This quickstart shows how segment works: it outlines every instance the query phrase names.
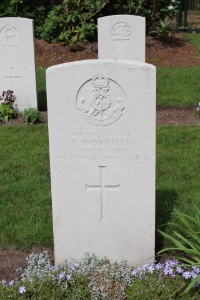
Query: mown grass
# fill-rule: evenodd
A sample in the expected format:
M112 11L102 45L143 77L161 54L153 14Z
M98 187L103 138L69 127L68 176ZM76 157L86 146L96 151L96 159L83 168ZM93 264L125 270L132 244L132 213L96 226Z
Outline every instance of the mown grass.
M47 109L47 105L46 88L46 82L45 73L46 69L42 67L41 67L37 69L37 74L36 72L37 78L37 82L38 98L39 106L38 104L38 109L41 111L46 111Z
M1 151L0 152L0 172L1 176L0 187L0 208L1 212L0 225L0 247L5 247L11 245L21 248L29 248L33 245L48 246L53 246L51 207L50 182L48 140L47 125L38 125L36 126L9 126L0 128ZM168 225L173 219L171 213L174 207L184 212L193 214L194 210L193 202L197 207L200 200L199 188L200 176L200 154L199 150L200 132L199 127L191 126L159 126L157 132L157 203L156 216L157 228L170 232L170 226ZM167 242L157 235L157 248L160 249Z
M50 184L49 158L48 147L48 143L47 126L42 125L30 126L0 127L0 134L1 147L0 156L0 172L1 176L0 185L0 209L1 213L0 224L0 246L5 247L8 245L13 245L19 248L28 248L33 245L48 246L52 246L52 228L51 207Z
M186 40L187 41L191 43L198 51L199 53L200 51L200 34L198 33L185 33L184 36Z
M191 67L189 68L157 68L157 106L185 107L196 107L200 99L199 91L200 87L200 67Z
M200 178L200 154L199 149L200 131L198 126L161 126L157 128L157 196L156 198L157 204L156 223L158 228L171 234L174 228L168 223L177 222L171 214L174 207L181 211L192 215L195 211L194 203L198 208L200 200L199 188ZM160 249L168 244L168 242L157 235L157 241L156 245L157 249Z

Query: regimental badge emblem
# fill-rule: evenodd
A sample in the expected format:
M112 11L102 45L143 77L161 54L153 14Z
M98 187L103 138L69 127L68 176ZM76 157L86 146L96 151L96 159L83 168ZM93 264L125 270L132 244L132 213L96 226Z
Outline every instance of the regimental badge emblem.
M0 31L0 44L7 47L14 47L16 45L18 36L18 32L16 28L12 25L11 24L7 24L7 25L3 27Z
M130 25L125 22L119 22L114 25L113 26L111 29L111 33L113 40L130 40L132 36L132 31Z
M79 90L77 94L77 107L79 112L84 119L88 122L97 126L105 126L111 124L119 119L123 115L125 108L125 95L122 89L118 83L111 79L101 74L98 74L88 81L83 84Z

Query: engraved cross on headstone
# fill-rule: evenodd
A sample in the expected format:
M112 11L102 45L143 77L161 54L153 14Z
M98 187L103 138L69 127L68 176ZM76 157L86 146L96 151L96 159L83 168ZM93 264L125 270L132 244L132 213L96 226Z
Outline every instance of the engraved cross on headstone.
M100 221L105 221L103 210L103 204L105 196L105 191L119 191L120 184L116 185L107 185L105 184L104 175L105 172L104 171L106 167L107 166L99 166L100 170L100 184L98 185L87 185L86 183L85 187L86 191L92 191L96 190L100 191Z
M11 89L13 90L14 83L14 79L18 79L22 77L19 75L15 75L14 77L13 73L14 67L9 68L11 69L11 75L7 76L5 76L5 79L11 79L11 86L12 84Z

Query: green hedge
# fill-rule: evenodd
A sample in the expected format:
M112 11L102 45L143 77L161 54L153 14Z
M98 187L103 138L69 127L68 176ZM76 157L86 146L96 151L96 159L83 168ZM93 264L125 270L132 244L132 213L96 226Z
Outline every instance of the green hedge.
M171 28L172 20L174 15L177 11L178 0L162 0L158 1L150 0L50 0L5 0L0 2L0 17L16 16L30 18L34 19L36 37L52 42L62 41L68 44L88 40L96 39L96 30L97 18L108 15L121 14L126 14L137 15L146 17L147 31L158 31L162 33L167 33Z

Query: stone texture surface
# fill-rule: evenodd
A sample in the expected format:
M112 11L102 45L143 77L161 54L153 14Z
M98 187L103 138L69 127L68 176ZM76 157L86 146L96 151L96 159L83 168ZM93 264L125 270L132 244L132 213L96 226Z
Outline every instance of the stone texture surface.
M98 19L98 59L124 59L137 61L141 62L145 62L145 18L143 17L127 15L116 15L112 16L103 17Z
M15 106L16 110L20 112L29 107L33 108L37 108L37 95L36 84L35 61L34 43L33 26L33 20L24 18L6 17L8 18L0 18L0 85L3 90L13 90L16 97Z
M97 60L90 60L59 65L47 69L48 124L49 130L52 200L53 204L54 239L55 261L59 263L67 258L83 256L85 252L95 253L99 257L106 256L112 261L124 259L133 265L138 265L147 260L153 260L154 254L155 214L155 95L155 66L131 61Z

